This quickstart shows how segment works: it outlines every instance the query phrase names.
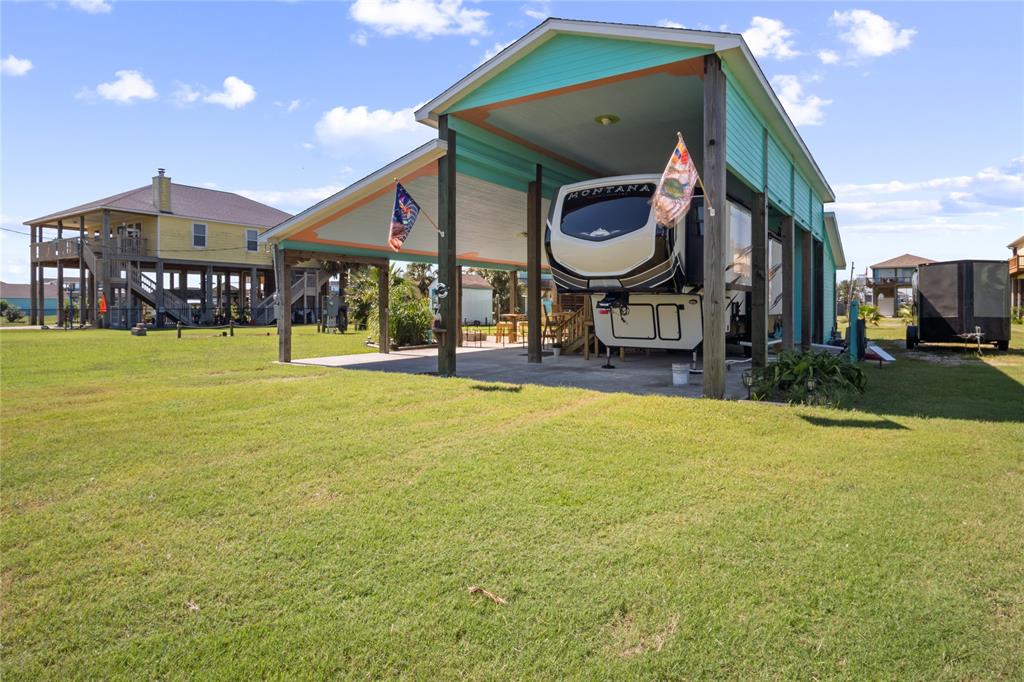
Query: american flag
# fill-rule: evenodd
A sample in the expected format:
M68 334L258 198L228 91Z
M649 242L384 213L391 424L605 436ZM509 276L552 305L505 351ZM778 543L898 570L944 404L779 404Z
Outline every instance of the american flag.
M408 237L419 214L421 208L402 185L396 181L396 192L388 242L391 249L395 251L399 251Z

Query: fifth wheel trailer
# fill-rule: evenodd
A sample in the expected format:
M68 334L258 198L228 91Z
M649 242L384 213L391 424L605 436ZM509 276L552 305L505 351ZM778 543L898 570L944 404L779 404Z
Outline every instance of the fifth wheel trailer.
M920 265L913 279L913 312L916 323L907 326L906 339L907 348L913 348L919 343L977 341L994 344L1001 350L1007 350L1011 334L1009 273L1006 261L980 260L959 260Z
M596 335L604 345L684 350L693 350L703 341L703 259L704 207L703 196L694 196L689 212L675 227L658 224L651 201L659 180L659 175L631 175L595 179L562 186L552 201L545 234L545 244L552 276L560 291L589 294ZM745 207L729 200L726 207L728 262L726 269L727 298L730 311L723 334L737 336L750 335L745 328L747 292L751 291L751 214ZM777 281L770 281L773 308L781 297ZM780 248L769 255L772 265L782 257ZM772 267L769 274L774 275L780 268Z

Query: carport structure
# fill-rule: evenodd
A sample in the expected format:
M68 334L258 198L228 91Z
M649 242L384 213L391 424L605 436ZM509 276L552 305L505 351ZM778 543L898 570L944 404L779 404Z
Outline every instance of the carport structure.
M727 328L725 269L727 261L726 198L748 207L753 217L751 311L753 362L759 366L767 361L768 315L768 241L773 238L781 242L783 345L790 347L820 341L833 326L835 268L843 266L837 228L827 229L823 204L834 200L833 193L740 35L682 29L548 19L415 112L418 122L437 128L437 138L260 236L285 263L291 253L328 260L396 258L438 264L438 280L452 288L463 265L528 271L528 362L541 362L540 313L540 274L545 265L542 221L555 190L563 184L596 177L662 171L680 131L702 176L715 215L705 215L704 264L705 282L704 317L706 331ZM437 231L421 218L399 255L387 248L387 225L396 177L437 222ZM725 335L707 332L703 344L704 396L721 398L725 389ZM457 333L445 333L437 351L440 375L455 375ZM440 299L441 326L446 330L457 329L457 296ZM280 360L290 361L290 343L282 337Z

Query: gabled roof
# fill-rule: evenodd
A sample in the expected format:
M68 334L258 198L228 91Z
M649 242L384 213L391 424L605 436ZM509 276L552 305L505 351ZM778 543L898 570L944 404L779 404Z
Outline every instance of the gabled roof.
M234 193L180 184L171 182L171 214L163 214L219 222L234 223L259 227L272 227L291 217L288 213ZM90 202L27 221L23 224L32 225L47 223L103 209L142 214L160 215L154 204L152 184L141 187Z
M919 265L933 263L934 260L907 253L891 259L877 263L871 266L872 269L881 268L906 268L915 267Z
M493 289L492 285L483 277L474 273L464 273L462 276L462 288L485 289L489 290Z
M835 200L835 195L804 142L740 34L653 26L549 18L471 72L442 93L419 108L415 113L416 121L436 127L440 115L457 101L522 58L557 34L579 34L645 41L656 41L706 47L719 54L736 79L792 154L797 165L807 173L812 185L826 204Z
M845 258L845 254L839 231L835 212L824 212L824 222L826 234L829 241L829 245L835 267L838 270L844 270L847 265Z

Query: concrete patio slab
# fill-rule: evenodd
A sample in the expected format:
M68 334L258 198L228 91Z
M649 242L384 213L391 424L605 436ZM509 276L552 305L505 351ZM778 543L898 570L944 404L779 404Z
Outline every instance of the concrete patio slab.
M691 355L654 352L647 356L640 352L628 353L622 361L616 356L611 357L614 369L603 369L604 358L591 357L588 361L576 354L557 357L546 355L540 364L528 364L525 348L518 346L502 347L489 343L482 347L465 347L457 349L457 375L462 378L518 385L529 384L556 387L573 387L606 392L622 392L645 395L660 395L699 398L702 394L701 374L690 374L690 384L683 386L672 386L672 363L689 363ZM335 356L294 360L294 364L413 374L432 374L437 370L437 351L433 348L398 351L399 352ZM732 399L746 398L746 391L742 383L742 372L750 368L750 363L734 357L737 361L726 374L726 397Z

